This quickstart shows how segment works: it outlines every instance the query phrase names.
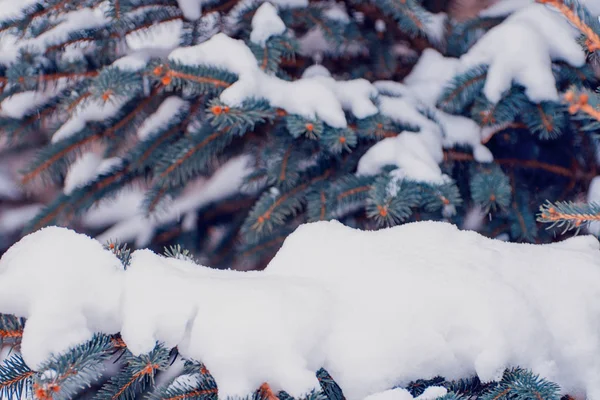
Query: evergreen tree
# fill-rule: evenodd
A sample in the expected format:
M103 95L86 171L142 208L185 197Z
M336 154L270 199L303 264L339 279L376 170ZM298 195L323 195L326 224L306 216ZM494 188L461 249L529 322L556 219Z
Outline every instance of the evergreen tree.
M37 190L40 184L61 191L41 209L16 205L15 200L1 200L17 220L0 224L6 235L23 227L23 234L51 225L67 225L100 238L127 263L129 253L122 243L137 247L171 248L171 256L188 257L217 268L258 269L266 265L291 231L304 222L334 219L361 229L377 229L420 220L446 220L489 236L536 243L551 242L557 234L542 223L577 229L600 218L600 195L595 195L597 152L595 134L600 125L595 67L600 43L599 9L595 1L547 0L499 3L473 19L459 22L442 13L438 2L411 0L328 1L278 0L268 4L259 0L228 1L170 0L28 0L0 11L1 50L0 59L0 129L2 158L35 149L37 154L19 178L26 189ZM132 398L150 391L155 398L215 398L216 388L204 366L187 362L181 373L199 377L152 389L153 378L171 364L177 352L160 347L142 359L131 356L117 337L100 337L48 362L47 369L33 373L16 354L0 368L0 391L9 396L29 391L41 399L75 397L86 384L100 384L99 397ZM436 382L452 391L448 396L556 398L557 388L526 371L507 371L501 383L483 388L479 382ZM5 315L0 321L0 339L17 346L24 322ZM107 382L98 381L100 367L117 356L122 369ZM342 398L325 371L321 374L323 391L312 398ZM13 191L0 191L0 199L8 198ZM266 388L255 396L272 396ZM588 204L578 197L588 191Z

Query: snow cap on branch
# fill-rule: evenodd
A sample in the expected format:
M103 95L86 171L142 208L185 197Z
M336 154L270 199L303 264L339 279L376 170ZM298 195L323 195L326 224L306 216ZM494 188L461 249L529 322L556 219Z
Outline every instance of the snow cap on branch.
M254 43L263 46L270 37L283 34L286 30L286 26L279 16L274 6L270 2L265 2L257 9L252 20L252 30L250 36L250 40Z
M347 123L343 108L348 108L360 119L374 114L378 111L369 98L377 93L373 87L365 90L367 83L357 83L351 88L347 84L357 81L325 83L318 79L301 79L291 82L267 74L259 68L255 57L243 41L233 39L220 32L204 43L188 48L179 48L169 55L170 60L193 66L210 66L225 69L238 75L238 80L222 92L219 99L231 106L239 106L246 100L252 98L264 98L274 107L281 107L291 114L296 114L312 119L318 118L334 128L345 128ZM349 88L353 91L351 103L347 93ZM294 97L288 94L294 92ZM330 87L335 84L334 90Z

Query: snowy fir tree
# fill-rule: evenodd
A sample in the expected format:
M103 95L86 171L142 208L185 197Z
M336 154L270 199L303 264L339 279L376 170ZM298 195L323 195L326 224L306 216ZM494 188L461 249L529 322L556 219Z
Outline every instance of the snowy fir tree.
M597 133L600 129L600 0L499 0L468 17L455 15L451 2L427 0L238 0L0 0L0 252L0 343L3 347L0 381L1 398L202 399L230 398L285 399L558 399L569 394L599 400L600 298L598 241L579 237L551 243L581 231L600 236L600 162ZM394 271L393 262L423 267L419 274L405 265ZM361 271L372 260L371 276Z

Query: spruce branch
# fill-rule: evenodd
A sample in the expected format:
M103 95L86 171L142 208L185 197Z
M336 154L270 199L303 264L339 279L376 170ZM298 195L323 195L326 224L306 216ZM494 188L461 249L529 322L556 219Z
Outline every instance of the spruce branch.
M563 14L586 38L585 44L589 52L592 53L600 49L600 34L590 26L593 22L593 18L582 5L579 4L577 0L536 0L540 3L549 5L555 8ZM596 29L599 24L596 23Z
M571 202L571 201L553 203L548 201L540 207L537 221L550 224L549 228L557 227L562 228L566 231L573 230L578 230L584 225L593 221L600 221L600 204L594 203L584 204Z
M28 368L20 354L14 354L3 361L0 365L0 396L8 398L23 398L31 394L32 387L32 377L36 373Z

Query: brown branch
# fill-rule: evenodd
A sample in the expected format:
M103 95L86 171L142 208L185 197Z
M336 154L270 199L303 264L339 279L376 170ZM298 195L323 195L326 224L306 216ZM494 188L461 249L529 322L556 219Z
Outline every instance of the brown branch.
M145 375L149 375L159 368L159 364L148 364L145 368L138 372L134 374L130 380L112 397L112 400L115 400L121 396L136 380Z
M266 220L270 219L271 213L279 206L285 201L289 198L306 189L306 188L314 183L327 178L331 174L331 170L327 170L325 173L312 179L305 183L298 186L292 190L285 193L276 200L262 215L258 217L257 222L251 227L254 229L258 229Z
M18 329L14 330L0 330L0 338L5 339L18 339L22 337L23 333L23 329Z
M600 36L589 26L569 7L561 0L537 0L539 3L551 5L557 9L587 38L585 44L590 52L594 52L600 49Z
M182 400L194 397L199 397L206 396L212 394L217 394L217 388L211 388L213 389L209 389L203 390L197 389L193 391L183 394L175 396L162 398L164 399L162 400Z
M23 176L21 181L24 185L28 183L43 171L49 168L53 164L70 152L81 146L86 144L100 137L103 133L98 132L94 134L86 137L68 146L62 150L55 154L33 170Z
M578 95L573 91L570 91L565 94L564 99L570 104L568 109L569 113L573 115L580 111L586 114L595 120L600 121L600 110L599 110L588 103L590 97L585 93Z
M535 160L507 159L495 159L494 162L501 165L513 166L532 169L542 170L561 176L572 178L587 179L587 175L580 176L575 172L570 169L563 167ZM444 161L473 161L474 159L471 154L464 153L453 150L444 150Z
M35 374L35 372L33 371L28 371L24 373L17 376L12 379L8 380L9 381L0 382L0 389L2 389L10 386L20 381L27 379Z
M199 143L187 151L183 156L179 158L164 171L158 176L162 179L172 172L178 167L195 153L225 133L229 131L229 128L225 128L221 130L216 132L215 132L207 137Z
M341 200L346 197L359 193L363 192L368 191L372 188L372 185L364 185L366 186L362 186L351 189L343 192L337 196L338 201Z

